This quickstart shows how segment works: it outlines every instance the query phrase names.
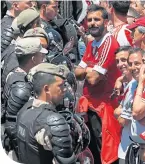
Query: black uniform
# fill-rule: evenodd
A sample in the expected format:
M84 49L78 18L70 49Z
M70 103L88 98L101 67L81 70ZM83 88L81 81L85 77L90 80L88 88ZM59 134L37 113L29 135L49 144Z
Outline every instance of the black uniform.
M6 15L2 18L1 23L1 34L3 34L5 30L6 29L10 27L14 19L14 17L9 14L8 11L7 11Z
M10 44L14 37L13 29L11 27L12 23L14 19L14 17L13 17L8 14L6 14L1 21L1 53L4 52L4 51Z
M50 105L46 104L42 104L41 106L37 107L32 107L32 103L28 102L21 110L19 116L18 114L17 129L18 145L20 162L22 162L28 164L34 164L32 163L39 164L49 164L47 163L52 164L52 161L54 157L59 163L66 164L71 164L75 163L75 156L72 147L72 139L71 139L69 126L66 122L63 116L58 113L55 109L55 108ZM45 132L42 139L45 142L44 145L41 145L36 141L35 136L41 129L45 129ZM45 144L47 150L43 149ZM47 142L46 137L48 137L48 141Z
M2 87L4 86L6 82L6 78L8 74L12 71L14 71L15 68L19 67L19 65L17 57L15 53L15 44L11 44L1 55L1 61L5 62L4 63L3 67L2 68Z
M13 150L14 149L17 154L17 150L16 133L16 124L17 114L18 112L29 99L31 95L32 88L29 82L26 82L25 77L27 75L22 72L17 72L13 71L8 75L6 83L4 87L4 95L5 113L5 117L6 121L5 126L5 132L11 141L12 145L11 145ZM9 145L5 145L6 147Z
M54 157L58 163L63 164L71 164L76 163L76 157L75 155L81 152L85 149L88 144L90 139L89 130L88 130L80 117L67 111L61 111L59 114L54 107L48 104L42 104L38 107L32 106L32 100L25 104L23 108L19 111L17 122L17 133L18 141L19 155L20 162L28 164L33 164L31 163L40 164L51 164ZM36 135L43 130L45 130L44 134L38 139L44 140L44 144L42 146L36 139Z
M55 20L49 22L45 22L47 21L41 19L42 28L44 28L44 30L48 28L52 28L58 32L59 32L63 39L64 45L68 42L69 42L72 37L74 38L74 47L71 52L74 54L75 54L76 58L77 61L78 57L77 55L78 53L77 48L77 44L78 40L77 33L75 27L66 19L61 19L63 18Z

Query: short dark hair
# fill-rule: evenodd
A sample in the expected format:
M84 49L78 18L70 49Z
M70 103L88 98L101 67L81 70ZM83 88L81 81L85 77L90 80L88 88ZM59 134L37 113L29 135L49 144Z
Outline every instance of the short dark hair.
M98 5L94 4L93 4L89 6L87 12L87 13L92 12L101 11L102 13L103 20L104 19L108 19L108 14L106 9Z
M130 47L129 54L130 55L134 53L141 52L142 55L144 51L140 48L136 47L132 47L131 49Z
M131 47L132 46L121 46L115 51L115 55L120 52L123 51L129 51Z
M116 13L120 14L121 15L127 15L130 5L131 2L129 0L127 1L122 1L116 0L118 1L112 1L110 2Z
M55 76L47 73L41 72L37 72L39 73L34 74L32 83L33 85L33 90L35 95L38 96L41 94L43 86L45 85L49 85L55 82L56 81Z
M33 55L34 57L34 54L22 55L18 55L16 54L18 61L19 65L21 66L25 66L27 64L25 63L29 63L28 62L32 57Z
M50 4L52 0L42 1L38 0L40 1L37 1L37 6L38 10L40 10L43 4Z
M130 47L128 59L129 60L130 55L135 53L140 52L143 58L144 54L144 51L140 48L136 47L134 48L133 46L131 49Z

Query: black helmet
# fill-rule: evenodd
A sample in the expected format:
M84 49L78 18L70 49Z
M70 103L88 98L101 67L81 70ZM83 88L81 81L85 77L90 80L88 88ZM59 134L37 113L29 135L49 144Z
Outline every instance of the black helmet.
M59 52L63 50L63 40L61 36L57 31L53 29L48 27L48 28L45 29L46 33L48 34L49 42L49 50L53 52L54 52L58 51L56 52L60 51Z

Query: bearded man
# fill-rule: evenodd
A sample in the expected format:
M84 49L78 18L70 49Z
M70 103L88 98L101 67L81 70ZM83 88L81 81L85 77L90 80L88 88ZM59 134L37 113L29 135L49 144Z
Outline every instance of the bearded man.
M92 146L90 143L90 147L95 159L95 163L101 163L97 160L99 159L98 150L101 155L102 164L107 163L113 163L118 158L117 155L118 147L120 140L120 126L115 118L114 119L113 113L115 106L114 101L110 99L110 95L113 89L114 84L119 74L117 67L116 69L115 56L114 52L118 49L119 45L117 41L111 34L107 32L108 16L108 12L102 7L94 4L89 6L87 16L87 21L89 33L96 39L94 41L90 41L87 46L86 51L81 61L75 71L75 74L78 80L85 80L83 91L83 100L84 98L87 106L86 111L82 110L79 110L80 114L86 112L86 116L88 116L88 120L89 128L91 132L92 142ZM86 109L84 108L78 108L81 109Z

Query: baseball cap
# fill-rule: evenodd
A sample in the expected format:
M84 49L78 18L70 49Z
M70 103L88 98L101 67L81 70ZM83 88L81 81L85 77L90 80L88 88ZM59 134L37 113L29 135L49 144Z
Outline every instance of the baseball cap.
M62 65L56 65L48 63L42 63L40 64L39 64L31 69L29 72L27 76L29 81L31 82L33 81L33 77L36 73L41 72L47 73L50 74L61 77L61 78L66 79L68 75L70 72L68 68L66 66Z
M25 38L30 37L42 37L46 38L48 43L49 43L48 36L44 29L40 27L35 27L37 28L30 29L26 31L23 37Z
M24 38L17 41L15 48L15 52L17 55L17 56L21 55L34 54L38 52L40 52L46 54L49 52L44 48L42 46L40 42L40 39L38 38L33 38L29 37L31 38Z
M27 27L28 25L36 19L39 18L40 14L39 13L36 9L32 7L33 8L29 8L23 11L16 17L12 23L12 24L11 26L14 31L14 34L20 34L19 26Z
M145 28L145 17L140 17L142 18L137 19L135 22L128 26L126 27L129 29L133 29L139 26L144 26Z

